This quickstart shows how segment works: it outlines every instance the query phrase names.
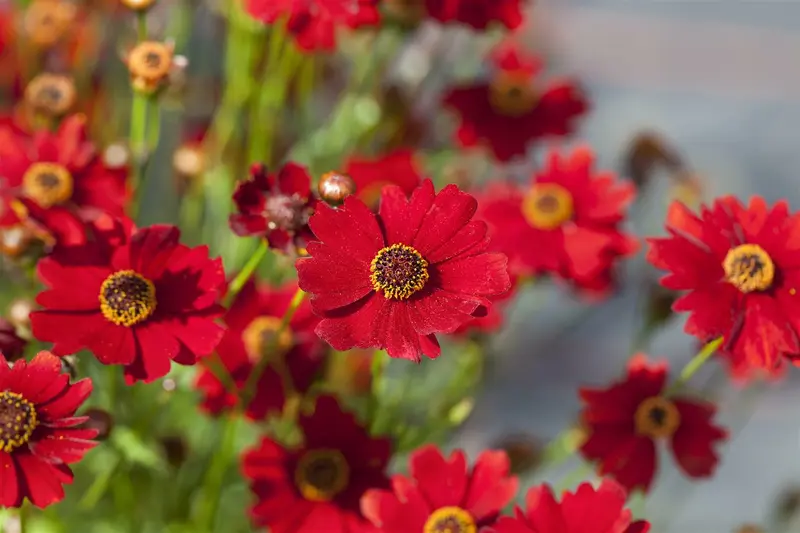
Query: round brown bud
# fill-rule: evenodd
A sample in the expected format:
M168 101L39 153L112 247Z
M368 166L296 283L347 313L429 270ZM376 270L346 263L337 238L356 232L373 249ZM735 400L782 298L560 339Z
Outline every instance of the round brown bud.
M17 327L26 329L30 327L30 313L35 309L34 304L31 300L23 298L18 298L11 302L8 309L8 320Z
M75 17L76 9L74 5L68 2L60 0L34 0L28 7L24 16L23 25L25 33L30 41L36 46L43 48L50 48L60 41L69 30Z
M81 424L81 427L85 429L92 429L98 431L96 438L99 442L105 440L109 437L114 426L114 420L111 414L104 410L96 408L91 408L84 412L82 416L88 417L86 421Z
M523 434L513 434L502 437L490 447L505 451L508 456L510 463L510 472L515 475L520 475L534 469L541 464L543 456L543 448L540 441L531 436Z
M356 193L357 188L353 179L346 175L335 172L328 172L321 177L318 186L318 191L321 198L327 203L334 206L341 205L346 197Z
M50 117L58 117L67 113L74 105L77 97L74 83L70 77L60 75L44 73L37 76L27 85L25 92L25 102L35 112Z
M128 8L135 11L144 11L150 8L155 4L155 0L119 0L123 5Z
M185 440L180 436L167 436L161 438L160 441L163 451L168 463L175 468L179 468L185 461L188 456L188 446Z
M173 66L173 54L174 50L172 45L155 41L144 41L135 46L128 54L126 61L134 89L149 94L157 91L168 79Z

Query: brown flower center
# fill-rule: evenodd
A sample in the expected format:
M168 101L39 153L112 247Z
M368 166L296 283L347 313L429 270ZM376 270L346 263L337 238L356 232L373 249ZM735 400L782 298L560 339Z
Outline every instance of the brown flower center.
M489 95L490 103L497 113L509 116L519 116L529 112L535 107L538 99L537 95L531 84L531 76L528 72L512 70L512 71L502 70L497 72L489 87Z
M163 43L152 41L146 41L139 44L130 51L128 58L128 67L132 76L150 81L157 81L167 77L172 67L173 57L173 52L171 47Z
M276 194L267 197L264 212L268 220L268 226L270 230L274 230L279 229L290 232L297 231L307 225L311 214L311 209L309 209L305 200L297 195L289 195Z
M533 185L524 198L522 208L523 214L530 225L538 229L549 230L555 229L572 218L574 212L572 195L566 188L554 183L538 183Z
M768 290L774 281L775 273L775 266L772 260L765 250L756 244L743 244L729 250L723 262L723 266L726 280L733 285L743 293Z
M304 498L313 501L330 501L347 487L350 477L350 469L346 459L340 451L329 449L309 450L300 458L295 471L295 484Z
M409 298L424 287L429 278L428 264L417 250L404 244L394 244L379 251L371 262L371 281L374 288L377 292L382 292L385 298L403 300Z
M23 193L42 207L47 208L67 202L71 198L73 191L73 179L70 173L64 166L53 163L33 163L24 174L22 182Z
M424 526L423 533L477 533L477 527L475 520L470 513L463 509L458 507L442 507L433 512L429 517Z
M242 337L246 351L251 360L255 362L262 358L285 353L293 346L294 342L293 335L289 327L285 328L279 333L281 322L280 318L269 316L259 316L250 322L243 332ZM277 353L273 354L268 353L273 344Z
M53 116L58 116L67 112L74 104L76 97L74 84L70 78L61 75L41 74L33 79L28 85L25 92L26 102L36 111Z
M18 393L7 391L0 391L0 450L6 453L10 453L29 442L32 435L38 424L37 414L34 404Z
M155 288L151 281L132 270L122 270L110 275L101 285L99 297L101 312L106 319L115 324L130 327L142 322L151 316L155 310L157 302Z
M667 399L661 396L654 396L646 399L639 405L634 415L636 432L641 435L653 438L663 438L670 437L679 427L681 420L680 413L674 403Z
M34 0L26 10L24 21L24 28L30 40L37 46L46 47L52 46L62 38L68 30L75 16L75 7L71 3L58 0Z

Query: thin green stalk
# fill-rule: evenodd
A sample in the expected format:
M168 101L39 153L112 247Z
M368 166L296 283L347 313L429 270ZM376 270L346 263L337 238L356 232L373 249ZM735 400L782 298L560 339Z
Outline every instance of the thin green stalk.
M259 246L247 262L242 269L232 281L229 286L229 290L227 296L228 302L232 301L245 285L266 255L268 251L268 243L262 239Z
M146 41L148 37L147 20L147 16L146 11L138 11L137 14L137 37L139 42Z
M238 419L238 413L233 413L226 418L220 447L214 455L206 474L203 485L203 501L197 511L197 523L200 527L197 532L213 532L218 512L225 475L235 451L236 432Z
M668 389L667 394L672 393L679 389L688 382L695 373L715 354L717 350L722 344L724 339L720 337L706 344L682 369L678 378Z

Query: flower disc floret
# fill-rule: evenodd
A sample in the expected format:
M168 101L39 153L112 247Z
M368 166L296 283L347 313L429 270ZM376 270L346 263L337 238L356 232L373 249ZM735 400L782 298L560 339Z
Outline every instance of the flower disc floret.
M428 263L416 249L404 244L396 244L383 248L377 253L370 265L370 279L375 290L382 293L388 299L406 300L418 291L422 290L429 279Z
M653 438L667 438L672 436L680 426L681 420L680 413L674 403L668 399L661 396L654 396L646 399L639 405L634 416L637 434Z
M431 514L427 520L424 527L424 533L476 533L477 529L476 524L470 513L459 507L449 506L438 509Z
M10 453L28 443L38 424L37 414L34 404L18 393L7 391L0 391L0 448L3 452Z
M46 208L67 202L73 194L73 179L71 173L63 166L58 164L38 162L31 165L22 178L23 193L42 207Z
M151 316L155 310L157 304L155 287L152 282L133 270L122 270L109 275L101 285L99 297L101 312L106 319L115 324L130 327L142 322Z
M341 451L332 449L319 449L308 451L302 455L295 471L295 484L304 498L311 501L322 502L330 501L347 487L350 479L350 469L347 461Z
M723 262L725 277L728 281L743 293L758 291L765 291L771 287L775 277L775 266L769 254L761 247L755 244L742 244L729 250Z
M524 216L530 225L537 229L548 230L556 229L573 217L574 211L572 194L563 186L553 183L535 183L524 198L522 208Z

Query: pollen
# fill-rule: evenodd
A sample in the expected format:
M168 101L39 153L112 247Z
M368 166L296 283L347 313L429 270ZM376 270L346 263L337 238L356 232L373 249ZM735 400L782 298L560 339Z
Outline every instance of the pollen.
M65 203L73 196L73 178L69 171L63 166L58 164L39 162L30 166L23 176L22 187L24 195L36 202L39 206L46 208Z
M496 112L508 116L520 116L529 112L536 106L538 99L536 92L531 83L531 75L528 71L501 71L496 74L489 87L489 94L490 104Z
M469 512L459 507L450 506L439 508L430 515L423 528L423 533L477 533L477 526L475 520Z
M122 270L110 275L101 285L99 297L101 311L104 317L114 324L129 327L133 326L146 320L152 315L156 308L156 292L153 283L139 274L132 270Z
M666 438L672 436L680 425L681 420L680 413L674 403L668 399L661 396L654 396L646 399L639 405L634 415L635 427L638 434L652 438Z
M375 290L382 293L386 298L391 299L405 300L423 288L429 279L428 264L418 251L412 247L404 244L394 244L379 251L371 262L370 270L371 274L370 279Z
M350 479L350 467L344 455L339 450L325 449L307 451L299 460L295 472L295 484L302 495L306 500L321 502L330 501L348 487Z
M6 453L10 453L28 443L38 425L37 413L34 404L18 393L7 391L0 391L0 450Z
M573 218L574 213L573 198L571 193L566 188L554 183L535 183L523 198L522 210L524 217L532 227L544 230L554 230Z
M773 284L775 277L775 266L769 254L762 248L755 244L743 244L729 250L723 262L723 267L726 280L733 285L743 293L768 290Z

